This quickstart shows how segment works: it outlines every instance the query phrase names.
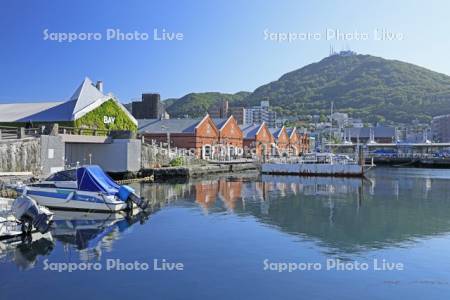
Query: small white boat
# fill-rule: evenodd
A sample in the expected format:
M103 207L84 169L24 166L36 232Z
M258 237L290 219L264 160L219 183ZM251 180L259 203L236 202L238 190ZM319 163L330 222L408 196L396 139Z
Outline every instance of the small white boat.
M72 210L81 210L111 212L115 212L131 208L135 204L142 209L146 208L147 203L135 194L133 189L125 185L120 186L112 179L97 165L90 165L72 169L66 170L55 173L46 179L40 182L26 185L20 184L16 186L16 190L34 199L40 205L50 208Z

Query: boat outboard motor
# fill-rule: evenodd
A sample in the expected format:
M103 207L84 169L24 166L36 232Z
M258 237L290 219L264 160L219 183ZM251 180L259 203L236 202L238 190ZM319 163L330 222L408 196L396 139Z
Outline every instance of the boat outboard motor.
M144 200L146 199L140 197L136 194L134 189L126 185L123 185L119 187L118 196L121 200L131 204L133 203L143 210L145 210L148 206L148 202ZM130 209L132 207L130 204Z
M52 221L53 215L51 212L44 208L39 207L33 199L26 195L22 195L15 199L12 205L12 211L15 217L22 222L22 229L23 233L30 233L33 226L41 233L46 233L50 228Z

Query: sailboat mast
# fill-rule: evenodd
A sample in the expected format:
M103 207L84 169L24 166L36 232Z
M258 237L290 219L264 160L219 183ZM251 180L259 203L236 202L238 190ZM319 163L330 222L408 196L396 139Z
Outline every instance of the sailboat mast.
M334 103L332 100L331 104L330 113L330 127L329 140L331 145L332 130L333 124L333 122L332 124L333 120L332 116L333 114L333 109Z

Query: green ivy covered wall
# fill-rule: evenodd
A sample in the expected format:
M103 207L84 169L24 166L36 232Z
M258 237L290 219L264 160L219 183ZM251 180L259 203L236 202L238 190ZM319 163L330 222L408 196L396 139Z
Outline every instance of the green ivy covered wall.
M113 99L110 99L97 108L78 119L74 121L75 127L80 128L102 129L111 130L124 130L137 131L137 127L128 116L117 104Z

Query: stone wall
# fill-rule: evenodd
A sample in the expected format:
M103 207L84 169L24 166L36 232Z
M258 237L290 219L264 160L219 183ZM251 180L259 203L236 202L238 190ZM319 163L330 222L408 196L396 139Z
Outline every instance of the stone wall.
M0 172L29 172L38 173L41 168L41 145L40 138L26 138L28 139L18 140L0 141Z
M192 156L184 155L183 154L181 149L173 148L170 151L154 144L143 143L141 150L141 165L143 169L153 168L163 166L168 166L171 160L178 157L182 157L186 165L195 164L199 162L199 160Z
M126 172L124 171L137 172L142 168L145 169L169 165L171 160L178 157L182 157L185 165L199 164L201 162L193 156L186 155L182 153L183 150L173 148L169 151L156 145L142 143L141 140L125 139L120 139L114 140L110 143L97 144L89 143L64 143L60 136L42 136L39 138L30 138L19 140L0 141L0 172L31 172L37 176L45 176L56 171L63 169L65 165L75 165L77 161L81 164L98 164L108 172Z

